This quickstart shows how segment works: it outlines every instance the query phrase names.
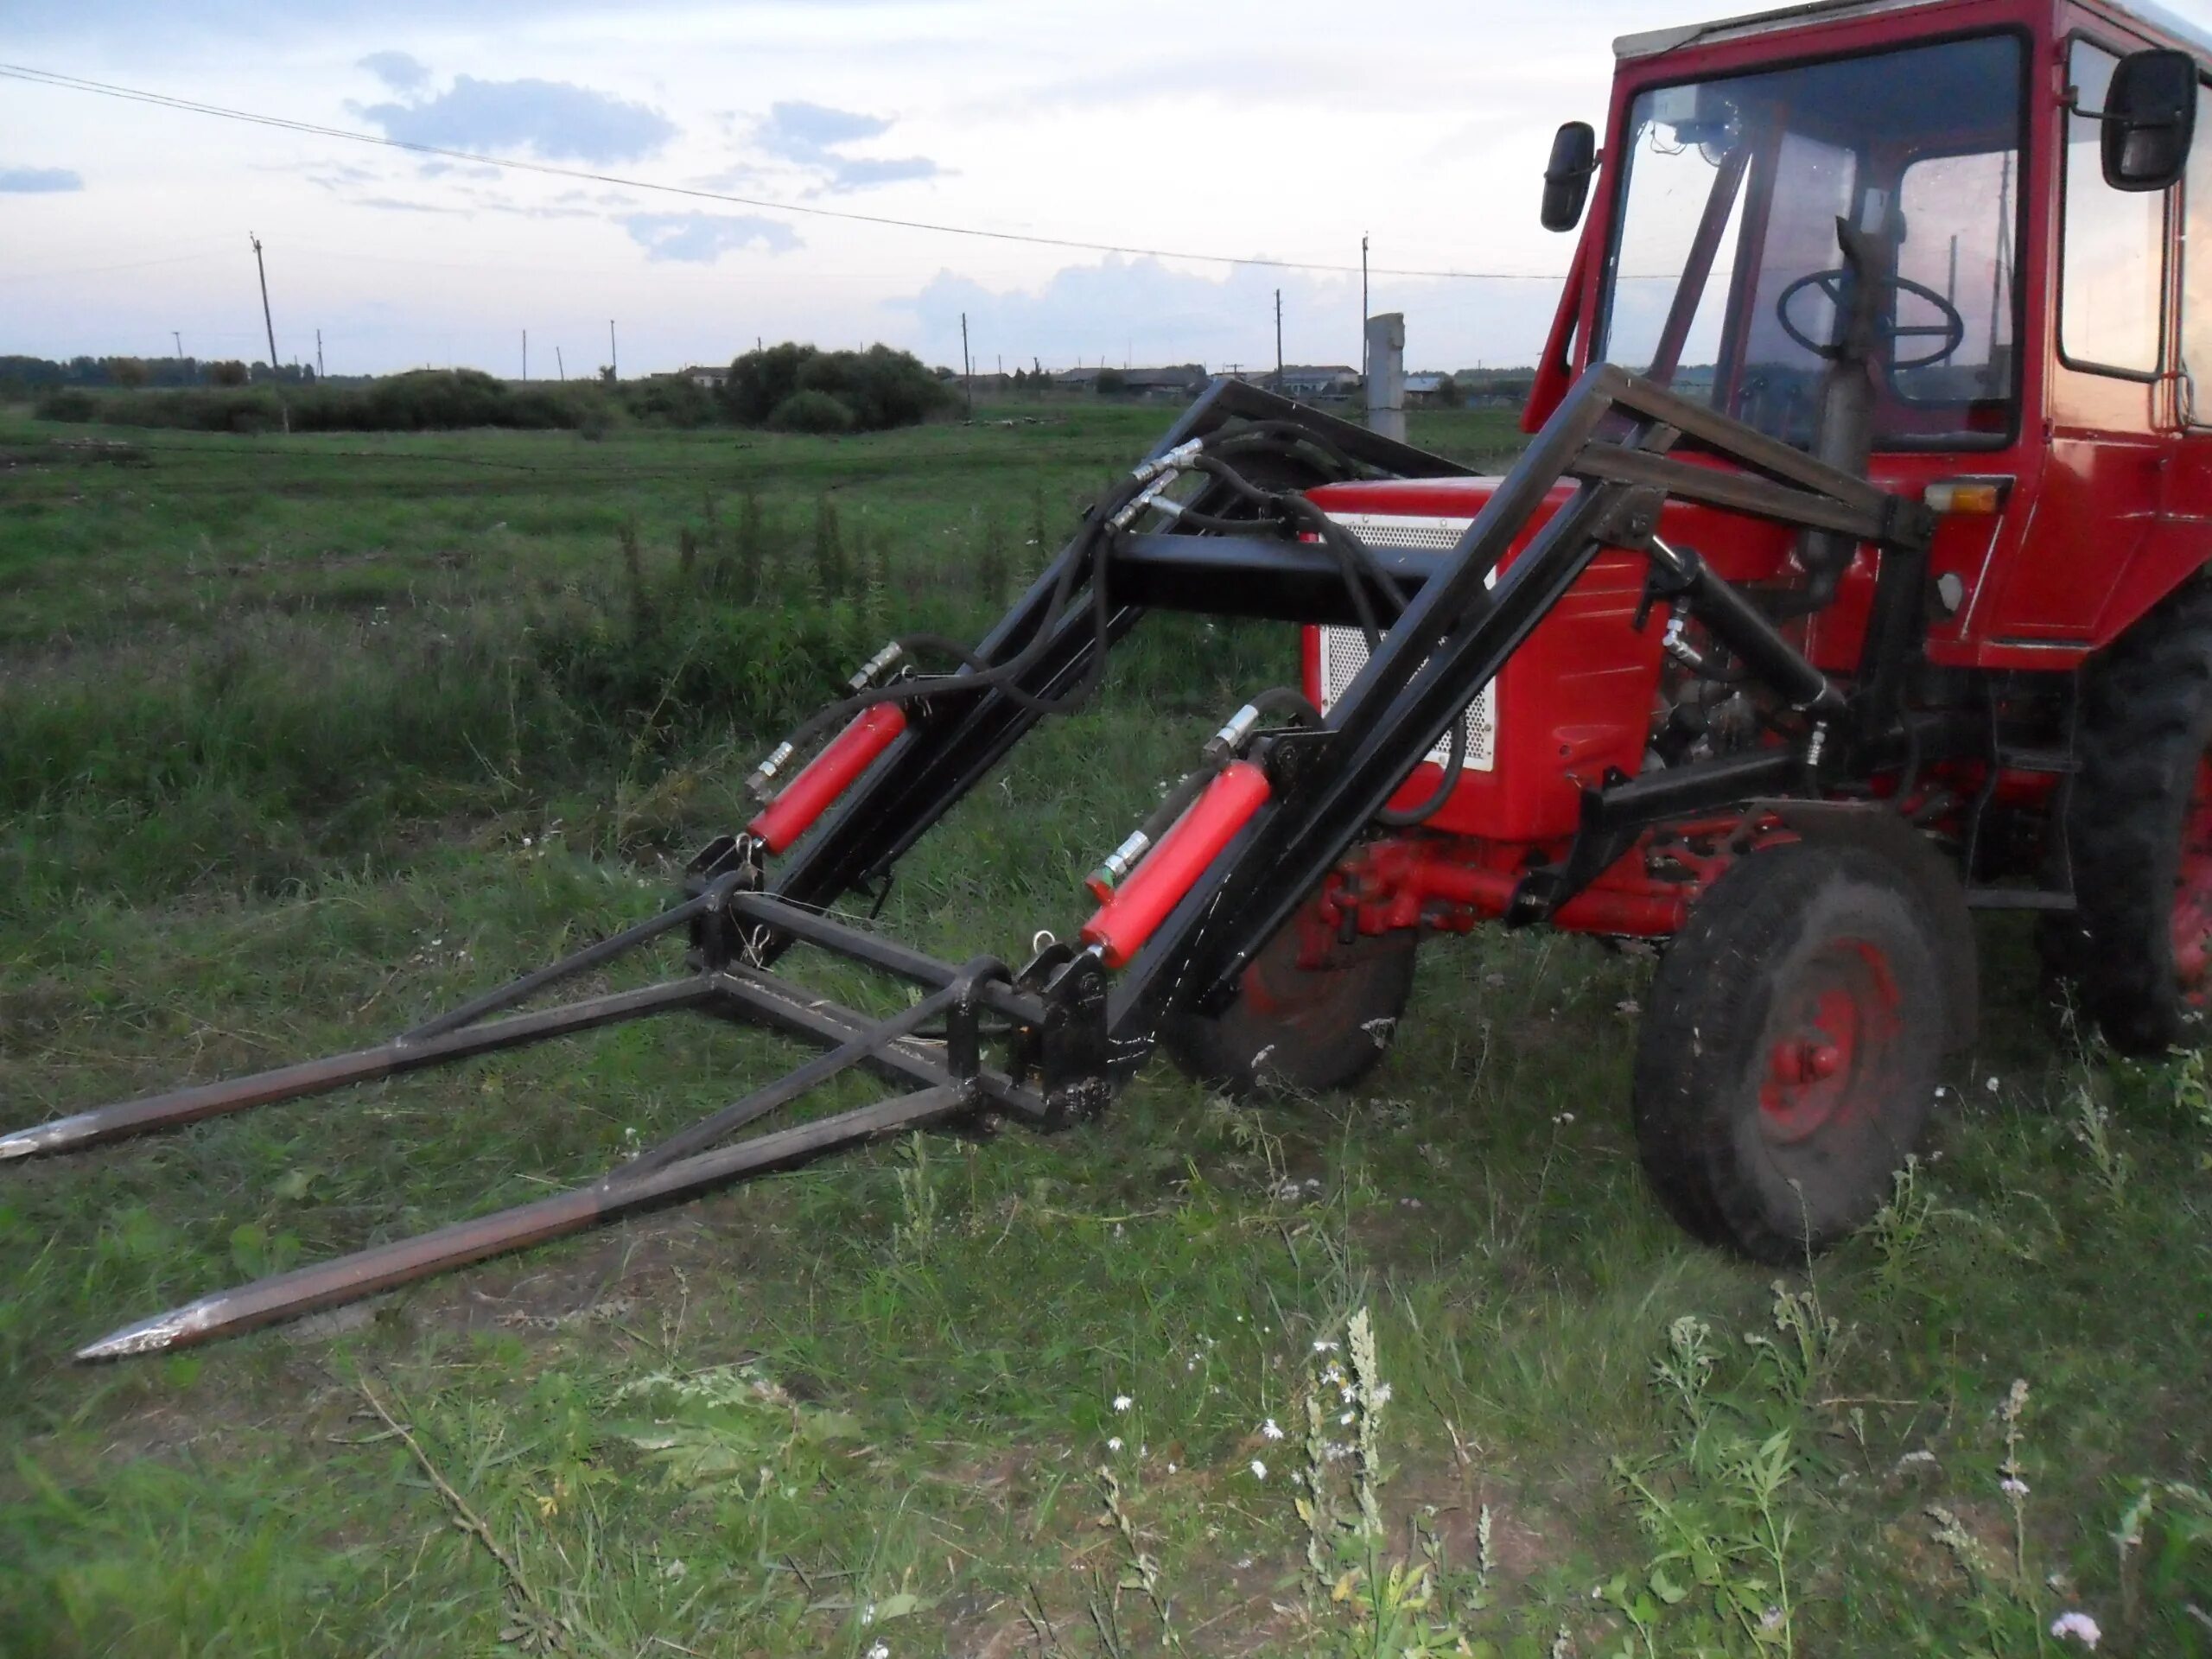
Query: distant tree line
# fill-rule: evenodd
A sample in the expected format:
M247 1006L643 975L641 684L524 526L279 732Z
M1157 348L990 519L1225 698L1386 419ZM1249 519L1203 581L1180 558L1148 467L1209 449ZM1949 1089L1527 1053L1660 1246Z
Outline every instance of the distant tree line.
M184 357L79 356L60 361L23 355L0 355L0 391L17 396L63 386L130 390L148 388L232 387L249 385L302 385L315 384L315 371L309 365L284 365L272 372L267 363Z
M919 423L955 401L946 385L914 356L880 345L855 353L785 343L738 357L719 389L677 373L619 382L605 377L563 383L506 381L474 370L423 370L338 385L291 373L271 378L263 365L160 359L171 372L157 378L141 359L84 359L63 365L32 358L0 358L0 395L33 397L41 419L251 433L289 426L291 430L418 431L479 428L564 429L599 436L618 420L680 429L730 425L823 434L879 430Z

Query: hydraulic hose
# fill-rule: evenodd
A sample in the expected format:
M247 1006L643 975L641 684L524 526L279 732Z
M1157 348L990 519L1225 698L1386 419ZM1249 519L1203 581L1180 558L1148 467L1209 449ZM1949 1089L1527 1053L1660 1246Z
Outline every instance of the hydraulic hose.
M1404 607L1397 585L1368 546L1296 491L1270 491L1249 481L1224 457L1265 454L1287 458L1308 450L1340 477L1357 476L1360 469L1339 448L1292 423L1263 420L1199 442L1181 464L1216 481L1253 512L1249 519L1187 509L1160 493L1175 456L1148 464L1103 494L1088 514L1074 556L1065 561L1032 638L1013 656L994 664L950 636L925 632L899 637L894 645L909 658L950 658L969 672L911 675L890 684L864 690L825 706L803 721L779 751L779 758L798 752L822 734L883 703L907 704L934 695L996 691L1033 713L1068 712L1090 697L1103 677L1112 614L1107 571L1116 542L1136 511L1150 506L1199 531L1237 534L1271 519L1287 533L1308 532L1329 550L1336 562L1358 626L1371 652ZM1080 682L1058 696L1039 696L1017 683L1048 650L1059 624L1070 616L1078 575L1088 575L1095 648ZM1380 811L1377 821L1396 828L1424 822L1448 799L1465 766L1465 721L1455 722L1443 779L1429 800L1407 811ZM1141 833L1155 836L1171 826L1233 755L1233 749L1183 779L1147 819ZM1300 693L1277 687L1255 699L1253 707L1262 714L1281 709L1318 724L1321 716Z

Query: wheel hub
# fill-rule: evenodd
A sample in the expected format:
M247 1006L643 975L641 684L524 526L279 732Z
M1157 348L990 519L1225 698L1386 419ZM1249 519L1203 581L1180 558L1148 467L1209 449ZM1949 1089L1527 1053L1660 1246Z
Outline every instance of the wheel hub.
M1759 1090L1761 1129L1770 1142L1789 1146L1806 1140L1832 1123L1848 1122L1880 1105L1877 1096L1885 1083L1887 1053L1899 1029L1899 998L1886 958L1879 948L1865 940L1840 939L1822 946L1777 993L1768 1031L1767 1068Z

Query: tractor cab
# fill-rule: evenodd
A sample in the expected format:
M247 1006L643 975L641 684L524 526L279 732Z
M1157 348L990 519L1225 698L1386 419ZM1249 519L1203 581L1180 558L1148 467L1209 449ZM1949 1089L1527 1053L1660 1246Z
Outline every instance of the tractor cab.
M2212 245L2212 146L2190 143L2212 59L2212 38L2153 8L2046 0L1829 0L1767 14L1621 38L1604 154L1574 168L1575 123L1564 131L1546 222L1582 235L1525 419L1534 431L1588 365L1609 361L1841 467L1936 503L1945 514L1932 569L1943 604L1929 620L1928 653L1944 665L2040 670L2071 665L2115 639L2198 562L2194 539L2161 533L2159 520L2200 518L2212 500L2212 439L2195 379L2212 361L2212 260L2183 252ZM1813 650L1840 666L1858 645L1849 591ZM1863 560L1845 583L1872 579Z

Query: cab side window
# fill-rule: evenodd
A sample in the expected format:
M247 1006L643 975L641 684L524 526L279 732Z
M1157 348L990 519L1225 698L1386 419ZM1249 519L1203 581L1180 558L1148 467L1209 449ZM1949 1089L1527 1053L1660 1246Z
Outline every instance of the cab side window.
M2100 122L2075 112L2069 117L2066 149L2059 330L2061 354L2074 366L2146 376L2157 372L2161 343L2164 194L2113 191L2102 180ZM2085 41L2075 41L2069 57L2069 73L2079 110L2102 110L2117 57Z
M2200 85L2197 97L2198 123L2184 180L2184 231L2181 333L2181 365L2190 419L2194 424L2212 425L2212 89Z

